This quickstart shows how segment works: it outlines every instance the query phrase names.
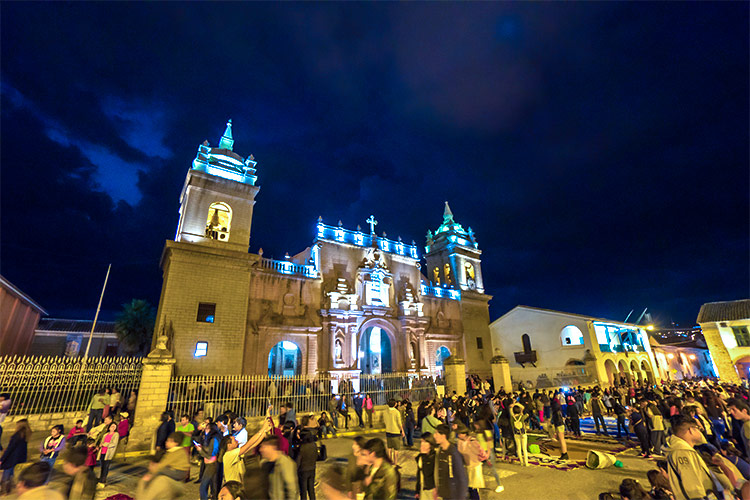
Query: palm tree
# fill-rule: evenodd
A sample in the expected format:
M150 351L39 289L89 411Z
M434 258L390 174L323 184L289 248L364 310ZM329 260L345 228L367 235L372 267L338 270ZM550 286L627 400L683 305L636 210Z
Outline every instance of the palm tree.
M118 315L115 325L115 331L120 342L126 353L143 353L146 346L151 343L155 321L155 313L154 309L146 300L134 299L129 303L123 305L123 309Z

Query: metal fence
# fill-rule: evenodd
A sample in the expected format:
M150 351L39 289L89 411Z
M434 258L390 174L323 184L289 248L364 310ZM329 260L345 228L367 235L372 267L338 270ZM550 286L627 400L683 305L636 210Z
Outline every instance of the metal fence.
M385 404L390 398L418 401L433 398L437 392L433 378L412 373L390 373L378 375L344 374L284 377L257 375L219 376L188 376L172 377L167 408L177 415L187 414L192 415L199 410L204 410L204 415L214 417L228 411L247 417L263 416L271 404L276 414L281 404L290 403L298 414L314 412L328 411L332 396L337 394L349 409L353 409L352 396L358 392L371 395L375 405Z
M142 371L142 358L134 357L102 357L90 358L84 363L82 358L75 358L52 356L0 356L0 394L9 394L11 400L10 415L25 415L82 411L86 410L93 395L102 388L117 388L126 402L131 390L138 390Z
M533 368L529 367L515 368L511 369L511 377L514 388L518 388L519 384L523 384L526 389L547 388L553 388L571 386L586 385L591 384L596 382L596 377L592 374L583 366L567 366L558 368Z

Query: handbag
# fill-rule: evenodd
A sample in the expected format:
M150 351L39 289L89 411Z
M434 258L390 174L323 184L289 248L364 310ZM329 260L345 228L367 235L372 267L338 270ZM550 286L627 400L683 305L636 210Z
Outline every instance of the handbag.
M325 444L320 444L318 448L317 462L318 461L323 461L327 460L327 449Z

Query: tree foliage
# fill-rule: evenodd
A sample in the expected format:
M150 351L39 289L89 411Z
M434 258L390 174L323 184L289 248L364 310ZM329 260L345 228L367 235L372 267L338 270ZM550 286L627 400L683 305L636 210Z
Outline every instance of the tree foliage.
M129 303L123 305L123 310L118 314L115 325L115 331L120 342L124 350L128 353L144 352L147 345L150 345L155 324L155 310L146 300L134 299Z

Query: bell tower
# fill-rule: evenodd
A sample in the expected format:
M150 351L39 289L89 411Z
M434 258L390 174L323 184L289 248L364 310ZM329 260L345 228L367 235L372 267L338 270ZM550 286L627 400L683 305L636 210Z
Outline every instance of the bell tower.
M234 142L232 128L232 122L230 118L217 147L211 147L207 140L199 146L197 154L187 175L180 199L180 214L175 241L221 247L246 253L248 252L253 209L259 188L256 184L256 163L252 155L245 158L233 151Z
M427 267L426 273L429 280L437 286L484 293L481 269L481 254L472 229L464 230L462 226L454 220L452 212L446 200L443 218L443 222L435 232L428 231L425 249L425 256Z

